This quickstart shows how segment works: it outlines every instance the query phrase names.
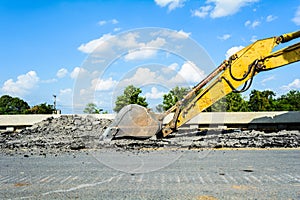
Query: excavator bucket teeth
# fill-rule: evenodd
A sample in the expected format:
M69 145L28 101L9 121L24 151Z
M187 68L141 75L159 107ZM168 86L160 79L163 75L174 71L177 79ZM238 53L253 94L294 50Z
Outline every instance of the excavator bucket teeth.
M161 127L161 123L157 120L155 114L150 111L144 107L135 104L131 104L122 108L119 112L110 126L106 130L100 138L100 140L109 140L119 138L129 137L136 138L149 138L153 136L160 131Z

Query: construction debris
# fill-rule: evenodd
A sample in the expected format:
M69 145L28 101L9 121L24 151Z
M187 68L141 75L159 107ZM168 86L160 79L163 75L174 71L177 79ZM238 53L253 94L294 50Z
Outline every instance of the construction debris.
M220 130L211 130L209 131L200 131L190 132L183 134L177 134L172 137L165 138L158 140L151 139L145 140L113 140L114 145L118 147L129 149L152 148L162 147L167 148L191 149L214 148L282 148L293 148L300 147L300 133L298 130L290 131L283 130L278 132L273 132L269 133L260 131L252 130L239 131L235 130L228 131Z
M74 115L63 115L58 118L51 117L30 127L19 132L5 132L0 135L0 143L1 151L7 153L26 153L43 155L51 153L52 154L56 154L62 152L69 152L73 150L90 149L96 148L99 143L99 137L111 122L109 119L98 119L88 115L85 117Z
M76 115L63 115L58 118L51 117L30 127L19 132L4 132L0 134L0 147L2 153L10 154L39 155L57 154L65 152L72 152L81 150L107 148L119 148L125 150L137 150L161 148L195 149L210 148L275 148L273 147L293 148L300 147L300 134L299 130L289 131L282 130L282 131L269 133L253 130L220 130L188 131L181 133L176 133L166 138L158 139L154 137L146 140L124 139L114 140L107 142L99 141L99 138L112 121L108 119L98 119L92 116L83 117Z

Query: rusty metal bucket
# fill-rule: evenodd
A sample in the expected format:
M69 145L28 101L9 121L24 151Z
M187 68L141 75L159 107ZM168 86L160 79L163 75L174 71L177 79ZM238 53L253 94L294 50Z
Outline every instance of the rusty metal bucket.
M146 108L139 105L134 104L130 104L122 108L115 118L113 122L106 130L100 138L100 140L109 140L119 138L129 137L136 138L149 138L153 136L161 130L161 123L156 118L155 114L151 112Z

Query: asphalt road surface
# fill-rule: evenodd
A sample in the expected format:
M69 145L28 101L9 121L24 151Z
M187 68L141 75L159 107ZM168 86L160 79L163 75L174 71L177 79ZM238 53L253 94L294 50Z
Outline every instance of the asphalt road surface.
M24 157L20 155L14 156L0 155L0 199L300 199L300 149L290 150L285 149L281 150L206 150L202 151L194 150L183 151L179 150L165 150L137 152L131 152L108 150L101 150L68 154Z

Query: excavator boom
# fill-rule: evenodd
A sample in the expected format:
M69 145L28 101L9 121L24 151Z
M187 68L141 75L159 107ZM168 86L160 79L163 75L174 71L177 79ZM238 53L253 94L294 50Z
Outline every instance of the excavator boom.
M155 115L146 109L136 105L129 105L119 112L114 123L107 129L101 138L113 138L130 136L140 138L145 138L150 137L156 134L160 134L165 137L175 131L184 124L191 119L223 97L232 92L242 92L247 90L251 85L254 76L262 71L266 71L296 62L300 60L300 42L274 52L273 51L274 47L281 43L288 42L296 38L300 37L300 31L290 33L284 34L278 37L273 37L259 40L253 43L239 51L226 60L210 74L193 88L185 97L164 113L160 115ZM170 113L175 113L170 121L164 125L162 123L163 119ZM236 89L244 84L240 90ZM129 111L134 109L134 114Z

